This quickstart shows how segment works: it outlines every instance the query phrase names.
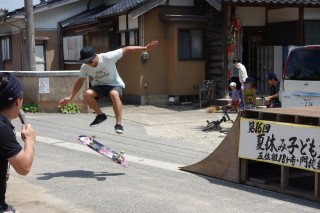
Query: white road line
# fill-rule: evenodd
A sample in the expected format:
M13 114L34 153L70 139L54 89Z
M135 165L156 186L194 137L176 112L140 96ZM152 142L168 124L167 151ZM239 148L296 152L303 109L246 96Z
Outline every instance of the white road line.
M168 162L160 161L146 158L142 158L137 156L129 155L125 154L126 157L129 163L129 169L130 167L130 162L153 167L171 171L178 172L182 172L179 168L179 167L183 167L183 165L176 164ZM42 136L37 135L36 142L36 143L39 142L56 146L70 149L97 155L101 155L96 152L87 148L87 147L81 145L76 142L70 142ZM21 132L16 132L16 135L20 137L21 136Z

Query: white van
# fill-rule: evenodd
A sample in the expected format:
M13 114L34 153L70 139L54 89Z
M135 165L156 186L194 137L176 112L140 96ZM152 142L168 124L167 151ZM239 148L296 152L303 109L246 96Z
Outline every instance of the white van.
M289 52L283 72L280 88L279 97L282 107L291 107L314 106L320 106L320 45L314 45L310 46L297 47L293 49Z

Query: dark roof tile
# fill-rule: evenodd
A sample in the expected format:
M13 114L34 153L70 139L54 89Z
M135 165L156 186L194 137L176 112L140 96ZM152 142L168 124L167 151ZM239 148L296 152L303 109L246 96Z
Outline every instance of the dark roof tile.
M151 1L153 0L124 0L114 5L102 12L95 15L95 18L103 18L116 15L123 14L132 10L133 10L146 3Z
M60 22L59 23L62 28L66 28L79 26L83 25L90 24L97 22L97 20L94 16L107 8L107 6L103 5L97 7L86 11L73 17L72 17Z
M67 28L84 25L87 24L98 22L99 19L118 15L124 14L132 11L141 7L145 5L147 6L148 4L153 5L158 3L162 1L156 0L123 0L106 9L98 11L92 12L94 11L88 11L84 13L86 14L81 14L78 16L67 20L60 23L62 27L63 28Z

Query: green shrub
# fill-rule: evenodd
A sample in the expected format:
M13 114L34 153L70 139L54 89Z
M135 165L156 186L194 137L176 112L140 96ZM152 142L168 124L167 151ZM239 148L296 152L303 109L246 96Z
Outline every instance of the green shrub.
M63 106L59 106L60 112L64 114L73 114L80 113L80 108L77 104L72 102L72 103L67 104Z
M31 103L26 103L24 104L23 104L21 108L22 108L24 112L30 112L34 113L38 112L38 106L35 104L33 103L29 104Z

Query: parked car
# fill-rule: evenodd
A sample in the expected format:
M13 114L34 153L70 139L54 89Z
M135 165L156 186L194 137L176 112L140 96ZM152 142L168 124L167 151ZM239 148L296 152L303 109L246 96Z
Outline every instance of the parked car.
M283 107L290 107L313 106L320 106L320 45L309 45L311 46L296 47L292 48L289 52L285 65L281 81L279 97Z

